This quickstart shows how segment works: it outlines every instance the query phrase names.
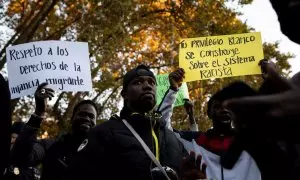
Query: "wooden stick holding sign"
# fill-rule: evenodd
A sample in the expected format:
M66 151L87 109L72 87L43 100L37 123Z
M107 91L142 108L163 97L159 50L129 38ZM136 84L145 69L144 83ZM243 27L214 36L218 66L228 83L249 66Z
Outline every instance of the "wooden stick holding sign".
M41 41L39 42L33 42L9 47L6 49L9 86L12 99L28 95L32 95L40 84L44 82L48 83L50 87L55 90L76 92L77 91L92 91L92 85L89 56L88 47L88 43L78 42L52 41Z
M182 39L180 44L179 53L179 66L185 70L185 81L188 82L198 80L227 77L248 75L261 74L261 70L258 64L261 59L263 59L263 49L261 40L261 36L259 32L251 33L220 36L214 36L194 38Z

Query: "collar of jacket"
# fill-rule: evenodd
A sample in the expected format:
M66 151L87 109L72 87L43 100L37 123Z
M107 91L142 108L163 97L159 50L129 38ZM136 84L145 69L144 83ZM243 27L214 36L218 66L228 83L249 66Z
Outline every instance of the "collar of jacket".
M158 139L158 143L160 144L160 132L161 126L160 121L161 117L160 113L152 112L142 114L140 113L135 113L124 107L121 111L120 115L121 117L116 116L118 115L113 115L112 118L116 120L120 121L124 118L135 130L141 137L144 141L151 140L153 135L152 136L152 131L153 129Z
M128 108L124 106L122 110L121 109L120 118L122 119L126 119L132 126L140 124L143 126L142 124L148 125L148 124L155 129L160 126L160 122L161 118L162 117L160 112L155 111L151 111L146 113L140 113L134 112ZM138 122L135 122L136 121Z

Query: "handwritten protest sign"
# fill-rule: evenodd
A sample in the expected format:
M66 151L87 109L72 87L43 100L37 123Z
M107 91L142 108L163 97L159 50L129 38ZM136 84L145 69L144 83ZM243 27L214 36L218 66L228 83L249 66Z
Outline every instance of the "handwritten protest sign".
M179 57L179 66L185 69L185 80L186 82L198 80L236 76L259 74L262 72L258 64L261 59L263 59L263 51L260 32L256 32L254 33L237 34L233 35L217 36L204 37L196 38L182 39L180 44Z
M161 102L166 92L169 88L170 85L169 82L168 74L163 74L161 75L156 75L157 87L157 104L158 106ZM184 99L189 99L189 97L188 88L186 83L183 83L179 90L177 94L176 100L174 104L174 107L180 106L184 105Z
M92 90L92 86L89 55L87 43L79 42L51 41L40 41L8 47L6 51L9 85L12 99L28 95L32 95L40 83L47 82L52 89L63 91L88 91Z

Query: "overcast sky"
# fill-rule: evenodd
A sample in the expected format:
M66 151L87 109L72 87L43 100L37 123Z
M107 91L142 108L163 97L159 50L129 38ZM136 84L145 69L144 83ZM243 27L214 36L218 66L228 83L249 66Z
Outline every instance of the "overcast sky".
M267 42L271 42L280 41L280 50L283 52L290 52L297 56L289 61L292 67L291 69L293 74L300 71L300 59L299 61L300 53L300 47L298 44L294 43L288 39L285 35L284 36L280 30L279 23L277 19L277 16L270 3L269 0L254 0L251 5L247 5L240 9L239 9L244 15L240 18L244 21L247 21L247 24L255 29L256 31L261 32L263 41Z

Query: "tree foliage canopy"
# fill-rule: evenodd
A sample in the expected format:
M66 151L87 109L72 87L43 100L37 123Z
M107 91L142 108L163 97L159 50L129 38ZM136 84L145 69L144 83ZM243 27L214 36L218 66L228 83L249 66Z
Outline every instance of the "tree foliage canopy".
M5 48L11 45L43 40L60 40L89 42L89 46L93 84L93 92L79 93L71 93L61 92L57 93L57 98L48 109L48 118L55 121L60 129L66 129L74 106L79 100L90 98L98 104L100 111L98 119L102 121L110 117L112 113L118 112L121 99L120 94L122 78L126 71L141 63L146 64L153 68L156 73L170 72L178 67L178 45L181 38L185 38L218 35L223 35L249 32L254 30L238 19L239 11L226 7L226 3L237 2L241 6L252 2L252 0L121 0L65 0L61 1L55 0L3 0L3 8L0 12L0 23L14 34L8 34L8 40L0 41L1 53L0 69L5 68ZM193 82L188 84L191 99L195 106L195 116L202 131L210 128L210 122L206 115L206 101L212 94L225 85L236 79L242 79L256 89L262 80L259 76L240 77L219 79ZM290 67L287 61L293 55L280 53L277 44L264 43L264 51L266 59L274 59L280 70L284 75L288 75ZM33 110L34 102L32 96L16 100L12 104L14 111L14 119L26 119ZM188 124L184 121L185 113L182 107L174 109L174 127L186 129ZM55 126L49 122L43 126L51 136L59 131L46 129Z

